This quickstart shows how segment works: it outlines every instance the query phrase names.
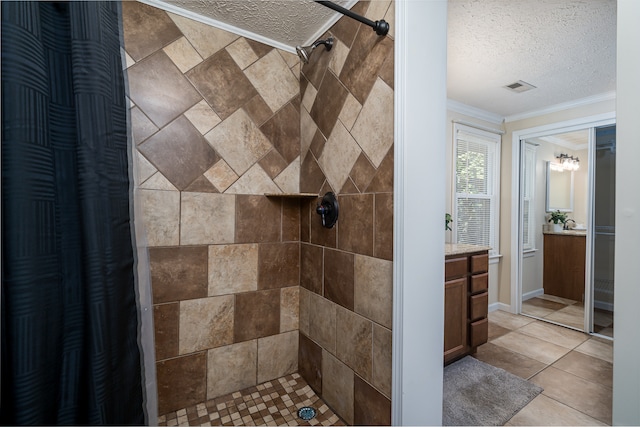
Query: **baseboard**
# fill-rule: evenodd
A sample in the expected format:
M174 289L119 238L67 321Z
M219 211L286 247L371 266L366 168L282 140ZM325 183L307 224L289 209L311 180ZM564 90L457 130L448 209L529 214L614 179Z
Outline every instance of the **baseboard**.
M507 312L511 312L511 306L508 304L503 303L499 302L491 303L488 307L488 311L491 312L498 310L506 311Z
M530 299L536 297L540 296L544 294L544 289L542 288L536 290L525 293L522 296L522 301L525 301Z

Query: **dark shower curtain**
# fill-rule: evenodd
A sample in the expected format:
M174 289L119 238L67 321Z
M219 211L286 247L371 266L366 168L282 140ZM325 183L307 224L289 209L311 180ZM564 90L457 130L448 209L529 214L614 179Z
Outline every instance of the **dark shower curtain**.
M145 423L140 353L137 340L138 321L134 280L134 256L131 235L125 88L120 53L120 2L2 2L2 370L0 422L13 425L94 424L141 424Z

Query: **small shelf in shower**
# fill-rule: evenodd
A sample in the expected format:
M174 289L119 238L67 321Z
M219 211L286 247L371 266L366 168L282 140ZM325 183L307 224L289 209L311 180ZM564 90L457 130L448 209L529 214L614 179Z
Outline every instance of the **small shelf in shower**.
M314 193L265 193L263 194L267 197L280 198L298 198L305 199L316 198L320 197L318 194Z

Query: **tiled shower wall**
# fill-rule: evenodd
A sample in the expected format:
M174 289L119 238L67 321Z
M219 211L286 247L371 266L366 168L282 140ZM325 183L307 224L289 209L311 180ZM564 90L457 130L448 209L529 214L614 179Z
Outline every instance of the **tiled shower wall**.
M299 191L300 120L299 61L295 55L135 2L123 2L123 18L133 137L139 153L137 182L147 231L153 291L159 414L175 410L298 371L298 336L300 203L296 200L268 198L262 194Z
M165 413L299 370L330 406L350 424L390 424L393 190L393 37L378 37L370 29L344 17L330 31L337 41L332 51L317 50L301 77L296 56L221 30L209 27L137 2L123 2L123 9L133 136L139 152L138 179L150 249L155 321L159 414ZM331 190L339 195L341 211L337 227L323 230L310 202L265 197L261 194L299 191L322 194ZM375 20L383 17L393 25L393 4L387 1L360 2L352 9Z
M320 48L302 68L301 85L301 191L324 194L327 190L338 194L340 209L337 226L329 230L322 228L312 206L306 205L301 208L301 263L299 372L322 398L351 425L391 424L391 380L393 228L393 85L393 36L379 37L368 27L344 17L323 37L333 36L336 42L330 52ZM394 4L388 0L357 3L352 10L373 20L384 18L393 25Z

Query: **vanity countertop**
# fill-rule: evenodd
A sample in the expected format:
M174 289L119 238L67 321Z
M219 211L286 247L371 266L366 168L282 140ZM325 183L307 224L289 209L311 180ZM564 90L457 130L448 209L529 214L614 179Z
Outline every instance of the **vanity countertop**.
M458 255L470 253L483 251L487 251L491 249L489 246L483 246L468 244L459 244L445 243L445 256L454 255Z
M547 230L549 231L544 231L543 234L566 235L573 236L586 236L586 230L567 230L557 231Z

